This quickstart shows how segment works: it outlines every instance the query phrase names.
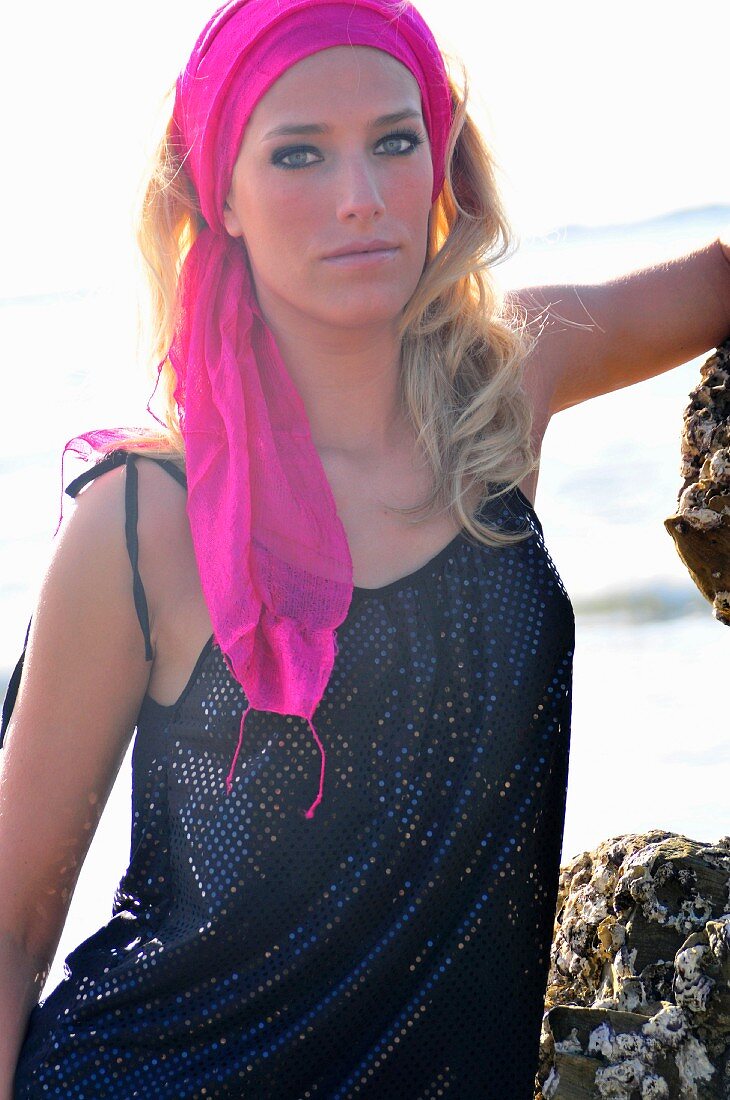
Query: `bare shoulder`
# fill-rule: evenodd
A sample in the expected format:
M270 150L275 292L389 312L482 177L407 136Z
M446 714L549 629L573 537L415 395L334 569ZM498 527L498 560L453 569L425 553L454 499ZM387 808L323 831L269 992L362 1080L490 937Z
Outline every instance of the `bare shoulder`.
M157 588L166 589L165 579L179 571L180 567L188 564L192 553L192 541L187 512L187 497L185 488L165 469L157 461L140 457L137 461L138 477L138 507L137 528L140 550L140 567L144 569L145 588L149 588L154 603Z
M46 588L72 590L79 588L78 597L81 601L80 618L86 605L105 605L110 613L121 610L126 605L129 588L129 560L125 538L125 469L118 467L93 481L79 493L70 509L65 509L64 522L52 548L49 566L44 580L38 611L43 612ZM101 584L95 588L93 581L97 575Z
M150 673L132 596L131 572L125 537L125 471L122 466L91 482L77 497L52 548L34 614L17 698L0 759L0 851L0 935L7 929L19 930L34 957L47 961L55 946L79 869L120 762L132 733Z
M152 662L145 662L147 694L164 706L176 702L202 649L213 631L202 593L187 512L187 489L155 459L136 456L137 485L136 538L138 549L138 572L149 621ZM145 647L143 629L135 606L132 568L125 536L127 513L126 479L130 472L123 465L94 480L77 498L76 513L69 525L81 533L78 541L81 552L100 556L112 564L110 597L118 615L123 618L138 659L144 661Z
M42 582L29 642L29 658L32 666L41 649L44 661L55 653L70 669L74 662L73 653L58 645L58 639L67 636L74 639L73 651L86 656L115 647L108 642L98 651L98 634L117 641L115 653L118 662L128 661L131 681L138 684L144 681L147 672L131 590L131 567L125 535L126 508L124 467L117 467L91 482L76 498L52 547L48 566Z
M187 496L185 488L158 462L150 458L138 457L136 461L139 478L139 503L138 526L140 541L149 550L156 545L161 556L168 552L174 553L182 536L189 535L189 527L186 508Z
M127 597L130 589L131 569L125 530L128 518L127 481L129 473L123 464L94 479L76 498L73 511L66 521L62 538L72 538L82 566L89 556L102 554ZM189 533L186 511L186 493L184 488L155 461L138 456L135 464L138 472L136 533L140 549L140 556L144 555L148 571L159 561L170 563L170 559L180 554Z

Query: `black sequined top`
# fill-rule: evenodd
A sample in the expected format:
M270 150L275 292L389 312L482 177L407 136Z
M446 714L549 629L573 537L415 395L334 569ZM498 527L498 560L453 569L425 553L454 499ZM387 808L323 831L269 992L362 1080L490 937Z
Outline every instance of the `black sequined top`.
M195 1098L426 1100L447 1095L457 1100L532 1100L555 910L568 770L574 620L570 602L543 542L541 525L527 499L516 489L481 512L510 530L530 524L532 536L511 547L491 549L459 535L421 569L379 589L355 589L348 616L339 629L335 668L314 720L327 754L323 799L311 821L302 815L319 786L320 754L304 719L254 711L248 716L231 796L224 785L246 699L212 639L206 644L176 705L165 707L146 697L139 715L133 759L133 818L130 864L115 895L112 919L68 956L65 981L32 1013L16 1076L16 1097Z

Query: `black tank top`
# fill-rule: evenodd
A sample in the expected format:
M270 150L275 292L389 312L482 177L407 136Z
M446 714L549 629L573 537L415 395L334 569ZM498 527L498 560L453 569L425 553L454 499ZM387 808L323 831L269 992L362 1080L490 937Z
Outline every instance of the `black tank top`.
M554 921L568 773L574 621L570 601L543 542L541 523L526 498L516 489L483 507L481 514L507 530L530 526L531 536L512 546L488 548L460 534L420 570L378 589L355 589L350 610L339 630L334 671L314 720L328 755L323 800L311 821L301 815L317 788L321 758L305 721L297 717L251 711L230 797L224 785L246 699L212 638L205 644L179 701L167 707L145 698L139 715L133 755L133 816L130 864L117 890L110 921L70 954L62 984L32 1012L16 1075L16 1097L113 1098L228 1098L425 1100L448 1095L457 1100L532 1100ZM127 535L143 639L151 657L146 603L136 555L136 472L133 458L127 464ZM71 492L127 456L107 458L68 488Z

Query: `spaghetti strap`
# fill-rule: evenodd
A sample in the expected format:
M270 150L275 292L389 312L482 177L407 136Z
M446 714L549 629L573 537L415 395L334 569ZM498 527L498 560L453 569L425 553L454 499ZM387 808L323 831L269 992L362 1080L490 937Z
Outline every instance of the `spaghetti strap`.
M145 644L145 659L150 662L153 658L147 600L138 566L139 550L137 526L139 510L138 501L138 475L136 461L139 455L120 449L109 454L69 483L64 492L73 498L89 483L110 470L122 465L126 465L125 492L125 538L133 575L133 597ZM32 620L28 624L22 652L10 678L3 701L0 728L0 749L14 709L20 683ZM145 455L166 470L183 488L187 488L186 476L172 461Z
M127 463L128 459L139 457L123 450L116 450L95 464L72 481L65 489L65 493L73 498L77 496L80 490L105 472ZM155 462L167 471L183 488L187 489L187 482L185 474L172 461L155 457L151 455L143 456Z
M81 489L102 474L127 462L128 452L122 450L118 450L111 453L85 471L69 483L64 492L73 498L77 496Z
M125 500L125 538L133 574L133 593L135 606L145 641L145 658L147 662L153 659L150 630L149 615L147 600L139 571L139 547L137 526L138 520L138 474L135 455L128 453L126 463Z
M73 497L91 481L109 470L121 465L126 465L125 492L125 538L133 575L133 597L145 644L145 660L153 660L148 604L139 569L138 517L139 513L137 460L139 455L122 449L111 453L75 479L65 490L67 494ZM184 473L171 461L149 455L144 455L166 470L184 489L188 486Z
M168 472L183 488L187 490L187 481L186 476L182 470L171 461L166 459L156 458L149 456L144 456L155 462Z

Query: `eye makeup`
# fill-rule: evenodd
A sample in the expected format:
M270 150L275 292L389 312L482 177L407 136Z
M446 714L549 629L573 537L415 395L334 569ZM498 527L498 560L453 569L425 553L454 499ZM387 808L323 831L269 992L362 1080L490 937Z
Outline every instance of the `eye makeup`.
M323 156L317 147L309 145L285 146L274 151L271 156L271 163L276 166L288 170L307 168L323 160ZM377 154L396 157L408 156L414 152L418 146L424 143L425 137L414 130L403 130L384 135L375 143L375 150L387 142L406 142L408 147ZM301 158L311 156L316 159L305 162L287 163L288 158Z

